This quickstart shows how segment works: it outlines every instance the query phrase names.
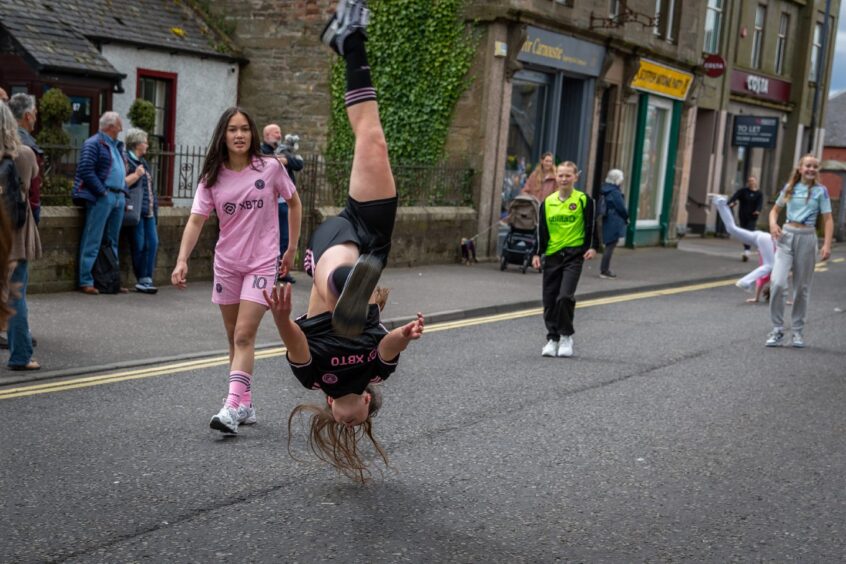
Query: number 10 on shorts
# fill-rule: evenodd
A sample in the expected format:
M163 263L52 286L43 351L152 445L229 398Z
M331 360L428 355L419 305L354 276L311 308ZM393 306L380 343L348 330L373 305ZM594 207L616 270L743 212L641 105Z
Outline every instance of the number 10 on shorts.
M267 279L266 277L254 275L253 278L253 283L252 287L255 289L264 290L267 285Z

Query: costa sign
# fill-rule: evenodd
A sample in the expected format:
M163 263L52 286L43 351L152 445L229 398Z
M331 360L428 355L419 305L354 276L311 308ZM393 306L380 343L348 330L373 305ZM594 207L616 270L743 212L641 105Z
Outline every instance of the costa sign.
M742 94L753 97L786 104L790 102L791 83L780 79L753 74L737 70L732 70L731 77L731 88L732 92Z
M705 68L705 73L707 77L716 78L721 76L725 73L726 65L725 60L719 55L715 54L711 54L706 57L703 63L703 67Z

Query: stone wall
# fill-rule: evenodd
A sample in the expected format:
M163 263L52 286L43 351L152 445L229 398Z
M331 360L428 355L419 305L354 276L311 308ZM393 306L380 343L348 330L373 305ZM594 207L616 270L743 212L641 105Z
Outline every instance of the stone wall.
M475 235L476 213L472 208L437 207L399 208L389 266L408 266L423 264L458 262L460 238ZM42 258L30 264L29 293L38 293L74 290L77 285L78 247L84 220L83 208L71 207L44 207L39 228L44 254ZM162 286L170 284L170 275L177 258L181 237L191 209L162 207L159 216L159 230L160 245L154 277L155 284ZM213 250L218 233L216 217L212 216L206 223L189 264L189 281L210 280L212 275ZM131 287L136 280L131 272L131 258L127 237L123 232L120 247L120 257L123 285ZM320 208L316 211L318 223L337 213L339 208Z
M318 40L323 27L337 5L337 0L249 0L234 2L223 0L210 0L211 9L236 27L232 37L250 62L241 71L239 85L239 104L252 114L260 128L271 122L278 123L284 133L298 133L301 138L300 147L303 154L322 152L325 147L331 106L329 87L330 68L337 56Z

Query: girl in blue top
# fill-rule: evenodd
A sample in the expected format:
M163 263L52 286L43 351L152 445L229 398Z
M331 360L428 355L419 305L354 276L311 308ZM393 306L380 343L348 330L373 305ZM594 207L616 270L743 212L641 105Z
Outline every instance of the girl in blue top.
M802 157L790 180L782 190L769 215L770 232L777 245L774 265L771 277L770 313L773 327L765 346L772 347L782 346L784 338L784 295L787 290L788 274L792 268L795 296L792 311L792 347L801 348L805 346L803 335L804 323L817 254L817 244L816 225L818 216L822 214L824 225L824 239L820 258L824 261L830 257L833 233L833 224L830 198L826 187L818 183L819 160L811 154ZM787 208L786 221L782 228L777 224L781 208Z

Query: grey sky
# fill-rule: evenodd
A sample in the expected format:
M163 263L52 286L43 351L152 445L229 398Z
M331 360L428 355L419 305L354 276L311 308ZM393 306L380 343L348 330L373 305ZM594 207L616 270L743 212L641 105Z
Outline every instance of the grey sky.
M846 90L846 1L841 0L841 4L836 37L835 51L830 88L830 93L842 90Z

